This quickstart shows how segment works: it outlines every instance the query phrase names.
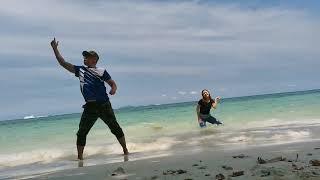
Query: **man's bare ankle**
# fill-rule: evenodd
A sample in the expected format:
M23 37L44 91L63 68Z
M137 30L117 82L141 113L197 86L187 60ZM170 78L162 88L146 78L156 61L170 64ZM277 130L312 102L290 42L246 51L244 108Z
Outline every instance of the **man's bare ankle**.
M127 148L123 149L123 151L124 155L128 155L129 153Z
M78 160L83 160L83 157L82 156L78 156Z

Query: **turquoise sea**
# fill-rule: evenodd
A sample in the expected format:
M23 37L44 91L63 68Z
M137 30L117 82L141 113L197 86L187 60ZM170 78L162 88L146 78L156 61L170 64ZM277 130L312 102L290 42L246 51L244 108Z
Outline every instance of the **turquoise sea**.
M132 154L128 158L132 160L155 156L168 155L180 151L197 151L208 148L241 148L249 146L258 146L263 145L317 140L319 136L320 114L320 90L305 91L230 98L222 99L219 108L211 113L222 122L223 126L208 125L207 128L202 129L198 126L195 109L197 102L190 102L173 104L123 108L116 110L116 116L125 133L129 150ZM78 125L81 114L68 114L45 117L0 121L0 179L16 177L25 177L44 172L77 167L75 142ZM124 161L120 146L108 127L99 119L88 135L85 151L85 166L98 164Z

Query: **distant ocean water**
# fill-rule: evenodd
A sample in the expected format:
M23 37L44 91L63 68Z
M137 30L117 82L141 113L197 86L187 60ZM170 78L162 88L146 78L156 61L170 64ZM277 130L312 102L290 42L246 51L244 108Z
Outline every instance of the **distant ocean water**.
M117 118L125 133L129 149L133 154L131 159L137 159L174 150L178 148L185 149L194 149L227 147L240 148L244 146L294 142L295 141L310 141L315 140L319 137L318 127L320 123L320 90L304 91L223 99L218 109L212 112L213 116L222 121L225 125L218 127L209 124L205 130L198 127L195 109L197 102L122 108L116 111ZM49 171L76 167L76 149L75 144L79 121L81 114L68 114L45 117L32 117L16 120L0 121L0 179L16 176L24 176ZM100 120L94 126L88 136L86 150L85 148L86 165L91 165L119 161L123 158L121 154L121 149L116 140L106 125Z

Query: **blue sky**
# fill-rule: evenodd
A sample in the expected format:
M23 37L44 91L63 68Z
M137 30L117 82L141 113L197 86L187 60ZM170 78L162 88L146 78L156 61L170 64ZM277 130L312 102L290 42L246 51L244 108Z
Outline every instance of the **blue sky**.
M81 106L84 102L80 92L78 79L60 67L54 57L49 43L54 36L60 41L59 48L65 59L74 64L82 64L81 51L94 48L101 56L99 66L107 69L119 87L117 95L110 98L115 108L130 105L144 105L180 102L197 100L200 96L199 91L204 88L211 89L217 95L228 97L320 88L318 81L320 61L320 28L319 13L320 3L316 1L199 1L128 1L59 1L45 0L17 1L13 0L4 2L0 8L0 33L0 73L1 87L0 120L19 118L29 115L42 115L81 112Z

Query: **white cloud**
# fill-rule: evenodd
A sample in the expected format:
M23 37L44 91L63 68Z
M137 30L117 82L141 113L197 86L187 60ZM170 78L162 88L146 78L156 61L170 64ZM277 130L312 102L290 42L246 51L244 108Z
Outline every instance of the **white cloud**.
M112 66L111 71L116 73L123 74L133 74L131 73L138 74L151 74L170 75L183 75L200 75L204 73L208 73L209 71L213 69L209 67L205 67L179 66L158 66L155 68L153 68L149 66L141 65L137 66L119 65L116 65Z
M184 91L178 91L178 94L182 95L186 95L188 93Z
M64 51L68 55L76 57L83 48L93 48L109 54L125 55L129 57L153 59L160 56L162 61L166 62L174 60L179 61L194 60L194 56L202 55L197 59L213 57L221 58L225 61L262 61L265 55L274 54L319 54L318 48L320 23L315 18L310 18L306 12L276 8L244 9L234 5L205 5L194 2L175 2L159 3L144 1L99 1L94 3L82 2L73 3L65 1L5 1L0 9L1 14L12 17L12 23L27 22L28 26L34 27L34 30L25 35L25 31L18 32L13 36L1 35L0 53L6 53L19 54L19 53L48 55L48 41L53 36L57 36ZM195 55L190 58L176 59L177 55Z
M198 92L196 91L191 91L190 94L193 95L198 94Z
M170 98L173 100L177 100L179 98L175 97Z

